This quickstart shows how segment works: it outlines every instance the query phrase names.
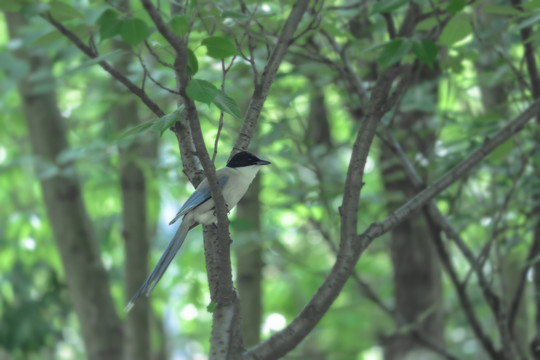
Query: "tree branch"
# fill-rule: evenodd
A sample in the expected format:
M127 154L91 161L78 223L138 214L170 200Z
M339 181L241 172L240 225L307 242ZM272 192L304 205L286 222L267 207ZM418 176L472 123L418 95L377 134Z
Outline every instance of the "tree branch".
M163 20L160 14L158 9L154 6L150 0L141 0L141 3L148 14L156 26L157 29L162 36L163 36L176 52L177 56L180 54L185 53L185 43L181 37L177 36Z
M342 209L342 226L340 246L336 261L331 271L315 294L301 312L287 327L253 349L244 354L244 359L271 359L282 356L298 344L315 326L338 296L345 283L352 273L359 256L359 251L353 251L353 242L357 235L356 230L358 205L364 167L372 140L380 120L389 107L391 100L388 100L390 88L399 73L397 66L389 69L379 80L373 90L367 115L359 131L353 149L346 181Z
M496 148L513 135L522 129L525 124L540 113L540 99L534 102L524 111L491 138L486 138L481 146L470 155L451 170L394 212L391 216L380 222L374 223L357 239L362 243L361 252L377 237L385 233L411 213L427 203L431 199L443 191L460 178L476 165Z
M137 86L126 77L119 72L108 63L105 61L100 61L98 64L106 71L130 90L134 94L139 97L144 104L156 115L159 117L165 116L165 112L154 102L149 97L143 89ZM90 47L82 42L76 35L60 23L55 20L49 12L43 17L50 23L61 33L66 37L84 53L90 58L96 58L100 55Z
M288 48L293 40L295 32L309 4L309 0L300 0L295 2L290 14L286 21L278 41L271 54L264 69L259 82L256 85L247 109L242 126L233 148L233 152L241 151L247 148L252 138L263 106L278 69Z
M475 334L487 353L496 356L497 352L493 344L482 328L466 290L466 282L460 282L456 271L450 259L450 257L440 236L440 231L445 232L449 239L454 240L476 273L481 272L482 279L485 280L478 261L474 257L471 259L472 254L463 240L455 230L450 223L438 209L434 201L430 201L424 211L427 220L435 242L435 247L443 264L458 295L459 300L470 324ZM401 146L386 126L385 132L389 146L395 151L400 162L411 184L418 190L425 188L422 178L418 174L411 163L407 158ZM489 296L493 294L487 283ZM482 282L485 287L487 282Z
M481 146L468 157L434 183L418 194L382 221L371 224L363 234L355 236L356 240L352 248L354 252L351 256L346 242L341 244L337 260L330 273L316 293L296 318L284 329L253 349L244 354L243 359L269 359L276 356L281 356L293 347L297 345L322 317L339 293L343 285L351 274L360 256L374 239L389 231L411 213L419 209L465 174L476 165L493 150L517 132L522 129L524 125L540 112L540 99L532 104L523 112L491 138L487 138ZM362 170L360 159L355 162L351 161L350 172L356 172L356 174L348 175L348 182L353 190L347 189L342 208L349 211L358 207L349 204L345 201L348 195L352 197L358 194L362 184L354 180L362 179L358 175ZM355 226L356 219L342 219L342 228ZM349 229L342 231L342 236L351 236L352 231ZM358 158L361 156L355 154L358 146L356 142L352 157ZM349 217L356 218L358 212L356 211ZM363 135L364 127L358 132ZM494 348L492 353L497 354Z

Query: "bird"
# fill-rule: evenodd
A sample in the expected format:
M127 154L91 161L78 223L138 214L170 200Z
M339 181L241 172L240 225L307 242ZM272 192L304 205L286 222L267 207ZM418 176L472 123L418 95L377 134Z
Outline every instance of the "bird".
M213 201L208 181L205 177L168 225L171 225L181 218L180 226L156 265L145 281L126 306L125 311L129 312L136 302L144 292L148 297L163 275L183 243L189 231L199 225L209 225L217 223L214 199ZM231 210L242 198L262 166L271 164L271 162L261 159L253 154L246 151L242 151L235 154L224 167L216 171L216 175L227 207L227 211Z

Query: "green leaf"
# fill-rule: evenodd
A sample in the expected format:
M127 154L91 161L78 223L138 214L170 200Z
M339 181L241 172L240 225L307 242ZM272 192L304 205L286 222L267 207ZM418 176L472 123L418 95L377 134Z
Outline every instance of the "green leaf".
M40 15L50 10L50 4L42 3L35 3L31 4L24 4L20 10L23 15L28 18L38 15Z
M385 46L388 43L383 42L381 43L376 43L361 50L360 49L359 55L364 55L362 54L368 53L372 51L380 48Z
M211 83L207 81L203 80L193 79L189 83L186 89L187 95L193 100L202 102L208 104L212 102L220 90Z
M18 12L22 9L23 3L21 2L10 0L0 0L0 10L3 11L14 12Z
M221 59L236 55L237 55L237 51L234 43L230 40L224 37L217 36L213 36L205 39L202 41L202 45L206 46L208 56L213 57L211 58Z
M459 14L451 19L447 26L443 30L439 38L439 42L444 45L450 47L457 42L465 38L472 33L472 27L469 21L467 16L463 14Z
M435 17L430 17L426 19L421 21L416 25L415 29L420 31L425 30L429 30L433 28L439 24L439 23Z
M188 48L188 57L187 70L188 74L192 76L196 74L198 71L198 61L195 54L192 50Z
M120 34L122 38L122 40L132 46L136 46L142 42L150 33L150 31L146 23L142 20L137 18L128 19L121 22Z
M83 18L83 14L73 7L67 3L58 1L52 1L48 4L50 4L50 12L54 19L58 21L64 21L73 19L78 18Z
M169 24L171 28L175 33L175 34L179 36L183 36L187 34L189 30L189 23L188 18L184 15L178 15L171 19Z
M241 112L239 107L235 100L219 89L217 94L213 100L213 103L221 110L233 116L237 119L241 119Z
M83 61L81 64L72 69L67 70L63 75L63 76L67 76L72 75L93 65L97 64L102 61L118 56L126 52L127 51L120 49L118 49L111 52L102 55L98 57Z
M35 41L31 43L36 46L41 46L48 45L54 42L65 38L58 30L54 30L50 32L49 32L35 40Z
M515 145L514 139L511 138L500 145L488 156L488 160L492 162L498 163L507 158L511 155L512 150L514 149Z
M152 120L135 126L128 129L124 131L120 134L119 139L121 139L132 136L136 135L140 135L147 132L152 131L159 132L160 136L174 124L178 120L180 115L184 108L183 104L171 113L163 116L156 120Z
M159 132L161 137L165 131L166 131L179 119L180 115L184 108L183 104L171 113L161 117L151 126L150 130Z
M377 62L381 65L384 70L400 61L410 50L412 45L411 42L406 39L400 38L396 38L383 46L382 50L377 58Z
M221 15L222 18L244 19L249 19L249 15L239 12L227 10L228 11L224 11Z
M430 40L425 39L423 40L413 42L413 52L419 60L428 65L431 69L436 58L438 53L438 49L437 45Z
M148 132L152 126L153 125L155 124L157 120L152 120L135 126L124 131L119 135L119 139L122 139L127 137L144 133Z
M48 45L56 41L63 40L67 39L57 30L52 30L33 41L31 45L41 46ZM80 38L85 38L89 33L89 29L87 25L79 23L80 24L70 24L65 27L72 32Z
M524 3L521 4L521 7L526 11L533 11L539 9L540 9L540 1L538 0L531 0L533 1L528 1Z
M206 308L209 313L213 313L217 307L217 303L212 301L210 304L208 304L207 308Z
M511 32L515 31L519 31L524 28L527 27L529 27L533 25L538 23L540 20L540 13L536 15L526 19L510 30Z
M482 7L482 12L499 15L510 15L514 16L514 15L518 16L523 14L522 12L511 6L491 5L486 6Z
M384 13L388 13L399 8L404 5L409 1L407 0L383 0L381 1L376 3L373 7L370 14Z
M451 0L448 5L447 8L448 12L451 14L455 14L461 11L466 5L466 0Z
M110 38L120 33L122 22L118 19L119 13L112 9L107 9L100 17L96 22L99 26L100 37L102 41L103 40Z

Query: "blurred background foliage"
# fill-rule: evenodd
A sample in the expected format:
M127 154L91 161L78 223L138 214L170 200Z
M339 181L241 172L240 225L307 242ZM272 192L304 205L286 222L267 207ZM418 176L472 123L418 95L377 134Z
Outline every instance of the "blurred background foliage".
M319 286L336 258L328 242L339 239L339 211L351 147L360 124L363 105L331 64L341 60L330 39L345 49L350 64L368 92L377 75L398 61L411 64L419 58L426 69L435 68L436 76L420 75L383 122L403 144L416 137L425 143L426 151L417 146L405 146L407 155L428 184L449 170L530 103L532 94L523 60L524 46L519 30L533 28L530 44L538 48L540 1L529 1L520 10L506 1L415 1L424 8L439 6L442 14L455 13L437 41L414 46L437 24L433 15L418 24L413 37L398 42L389 38L384 13L391 13L397 24L403 21L408 1L354 2L339 1L323 3L318 28L291 46L266 101L252 149L273 164L261 172L261 234L249 233L254 226L231 213L232 248L256 241L263 248L263 313L260 328L264 339L293 319ZM107 73L90 61L40 15L48 10L87 42L91 33L100 52L110 62L130 56L129 78L139 85L145 79L145 91L170 114L177 108L177 97L153 83L144 72L170 90L176 87L172 70L158 63L141 43L145 38L165 63L174 61L172 53L138 2L132 1L129 12L122 13L115 2L80 1L22 2L0 1L4 16L0 21L1 114L0 123L0 359L83 359L84 345L66 286L63 269L43 204L39 181L58 175L64 163L74 161L92 223L118 312L124 318L122 310L130 294L124 294L124 268L118 152L135 138L158 143L156 156L140 156L135 160L145 174L148 188L147 208L151 242L150 264L154 265L175 230L168 222L193 189L182 172L177 140L173 133L138 128L126 138L115 125L113 107L133 100L133 95L117 88ZM497 149L480 166L437 198L437 203L477 257L483 255L483 269L494 290L504 299L516 282L514 275L524 268L538 218L540 156L537 125L533 123ZM221 112L216 103L197 103L208 151L217 151L216 167L224 166L241 125L233 106L243 115L253 86L252 65L238 57L224 77L222 65L227 68L245 31L246 16L236 2L188 1L187 17L169 17L177 34L189 33L193 78L210 82L234 100L225 114L217 150L214 146ZM211 319L201 231L191 233L186 243L152 295L151 340L154 358L203 359L208 352ZM384 338L409 332L415 324L400 325L351 279L320 324L291 355L289 359L383 359ZM28 64L15 58L14 49L28 48L51 59L53 79L34 89L35 95L56 88L59 109L64 118L70 147L52 163L32 155L17 85L29 72ZM359 214L360 230L387 216L390 203L402 204L409 196L390 191L384 184L383 148L387 140L381 130L367 162ZM445 348L458 359L488 359L475 336L448 277L443 273L441 294ZM394 307L395 276L388 235L375 241L359 261L355 272L385 306ZM256 20L251 29L255 35L254 65L259 72L293 2L245 1ZM451 259L461 278L471 277L467 291L486 332L497 342L496 325L467 262L454 245L447 244ZM533 316L540 303L533 295L532 276L529 272L523 303L525 344L535 335ZM9 39L5 18L13 12L20 12L28 19L18 38ZM315 140L309 114L327 118L326 141ZM142 122L155 121L156 117L140 102L133 103ZM406 115L422 113L423 120L404 127L395 125ZM114 41L130 44L124 51L115 48ZM207 39L215 36L227 39L215 45ZM212 50L226 53L211 56ZM38 72L32 77L49 76Z

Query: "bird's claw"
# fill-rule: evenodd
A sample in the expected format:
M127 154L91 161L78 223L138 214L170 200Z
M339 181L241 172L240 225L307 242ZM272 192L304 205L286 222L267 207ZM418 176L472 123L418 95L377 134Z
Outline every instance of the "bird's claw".
M230 214L230 210L228 204L226 204L226 210L228 215ZM216 217L217 217L217 211L214 207L213 216Z

